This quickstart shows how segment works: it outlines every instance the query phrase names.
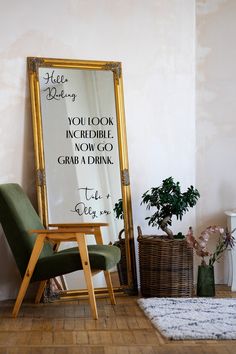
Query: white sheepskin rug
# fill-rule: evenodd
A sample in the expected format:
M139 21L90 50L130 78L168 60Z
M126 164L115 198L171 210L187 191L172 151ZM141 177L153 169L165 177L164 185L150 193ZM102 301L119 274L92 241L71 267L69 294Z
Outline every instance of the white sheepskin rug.
M169 339L178 340L190 339L194 340L199 339L236 339L236 299L201 298L143 298L138 299L138 303L146 315L157 329L166 337Z

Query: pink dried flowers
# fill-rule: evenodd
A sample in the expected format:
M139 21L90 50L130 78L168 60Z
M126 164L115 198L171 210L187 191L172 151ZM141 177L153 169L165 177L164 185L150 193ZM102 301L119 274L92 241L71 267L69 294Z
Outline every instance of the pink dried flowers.
M197 241L193 235L192 227L190 227L186 237L186 239L189 245L196 250L196 254L202 258L201 264L206 266L205 257L209 257L209 266L213 266L215 262L219 260L223 254L223 253L228 247L233 249L234 243L234 238L232 235L235 229L231 232L224 228L220 226L208 226L202 233ZM218 234L219 236L217 244L214 252L210 253L207 248L207 244L210 236L210 234Z

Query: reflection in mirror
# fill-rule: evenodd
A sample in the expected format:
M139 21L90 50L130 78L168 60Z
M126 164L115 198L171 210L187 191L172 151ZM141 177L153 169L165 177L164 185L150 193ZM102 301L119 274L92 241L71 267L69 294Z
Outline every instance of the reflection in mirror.
M114 242L119 231L123 227L114 217L113 209L116 201L121 197L121 189L116 117L112 72L108 71L104 72L95 70L85 71L70 69L60 69L40 68L39 72L42 118L45 158L45 171L47 178L47 193L49 209L48 221L52 223L69 222L105 222L109 221L109 229L104 229L104 243Z
M114 269L114 279L125 279L125 285L129 288L136 288L133 243L132 220L125 134L122 94L121 70L120 63L94 62L88 62L70 61L36 58L29 58L29 73L31 92L38 184L39 209L45 225L61 223L108 222L109 226L102 229L104 244L117 243L125 254L125 267L120 265L118 269ZM65 280L69 288L79 288L77 273L66 276ZM117 217L115 205L122 200L121 206L124 211L124 219ZM104 287L102 274L95 277L94 287ZM117 241L121 229L125 229L125 239ZM81 288L85 287L85 283L80 279ZM92 235L87 243L94 243ZM63 244L63 248L71 247L71 244Z

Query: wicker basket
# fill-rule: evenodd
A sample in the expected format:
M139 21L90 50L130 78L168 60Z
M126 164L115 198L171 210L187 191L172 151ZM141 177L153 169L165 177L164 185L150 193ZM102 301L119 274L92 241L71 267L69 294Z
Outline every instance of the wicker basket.
M123 234L125 230L123 229L122 229L119 234L118 237L119 240L114 243L114 245L120 248L121 252L121 258L118 264L117 265L118 274L120 283L120 285L126 285L128 284L127 271L126 248L125 250L125 238L122 238L122 234Z
M143 236L140 228L138 228L139 256L141 292L142 296L147 297L191 297L193 294L193 251L187 244L186 240L170 240L163 236Z

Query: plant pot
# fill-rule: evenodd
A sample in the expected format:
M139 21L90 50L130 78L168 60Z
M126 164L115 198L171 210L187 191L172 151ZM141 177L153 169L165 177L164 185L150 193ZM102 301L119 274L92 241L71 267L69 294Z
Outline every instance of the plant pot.
M193 252L185 240L181 240L169 239L165 236L143 235L140 228L138 228L139 257L140 273L140 288L142 296L147 297L191 297L193 294Z
M113 244L119 248L120 248L121 254L121 259L117 265L118 274L120 283L120 285L126 285L128 284L127 267L126 253L125 244L125 238L122 238L122 234L126 231L123 229L119 232L118 239L120 239Z
M212 266L204 265L200 265L199 267L198 265L198 270L197 289L197 296L202 297L214 297L215 295L215 288L214 271L214 267Z

